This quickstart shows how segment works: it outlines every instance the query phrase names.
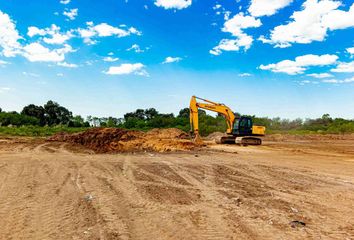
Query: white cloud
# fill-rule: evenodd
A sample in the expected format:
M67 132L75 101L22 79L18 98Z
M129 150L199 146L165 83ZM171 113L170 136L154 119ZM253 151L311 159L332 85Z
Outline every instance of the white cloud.
M53 49L52 50L44 46L38 42L31 43L23 46L17 41L21 39L14 23L7 14L0 12L0 46L2 49L2 54L6 57L13 57L17 55L20 55L32 62L61 62L65 60L65 54L74 51L70 45L66 44L61 48ZM54 38L49 38L44 42L50 43L54 43L59 41L55 34L59 32L60 28L52 24L52 28L44 29L39 29L36 27L30 27L28 30L28 35L32 37L36 35L44 36L47 34L53 34ZM59 42L61 43L63 42L62 38Z
M289 5L294 0L252 0L251 3L250 8L249 6L248 10L252 16L258 17L265 16L270 16L275 14L278 10L283 8Z
M252 16L246 16L242 13L239 13L232 18L228 20L224 23L224 27L222 29L223 32L227 32L232 34L237 39L222 39L217 46L210 50L210 53L214 55L220 55L224 51L239 51L241 47L247 50L251 47L253 41L253 37L246 34L242 30L249 28L255 28L261 26L262 24L260 20L256 19Z
M66 33L61 33L60 31L60 27L59 27L54 24L52 24L50 28L40 29L34 26L29 27L28 30L27 34L29 37L33 37L37 35L42 36L48 36L43 38L43 41L48 44L59 44L59 45L63 44L74 36L71 31L67 31Z
M350 11L336 10L330 11L329 13L323 16L322 20L322 24L327 27L331 30L343 29L351 27L354 27L354 4L352 4L349 10Z
M349 73L354 72L354 61L350 62L341 62L335 67L337 68L331 69L331 73L332 72Z
M127 36L132 34L141 35L141 32L132 27L122 26L119 28L111 26L105 23L95 25L91 22L87 22L87 29L82 29L72 30L65 32L61 32L59 27L54 24L47 28L43 29L33 26L28 27L27 35L32 38L38 36L35 42L31 42L27 44L21 44L20 41L22 38L17 30L14 21L9 16L9 15L0 11L0 55L7 57L12 57L19 55L24 57L31 62L57 62L59 66L68 67L77 67L77 65L65 62L65 57L67 53L75 51L65 42L74 37L82 37L87 42L93 43L95 41L90 38L99 37L106 37L111 36L122 37ZM42 43L62 45L61 47L53 49L43 45ZM6 63L1 60L0 65L4 65Z
M93 22L87 22L87 28L85 29L78 28L79 35L83 38L85 43L92 44L96 43L96 41L92 40L92 38L97 37L107 37L114 36L119 37L119 38L128 36L132 34L139 35L142 33L133 27L131 27L127 29L126 26L122 26L122 28L115 27L110 25L106 23L102 23L94 26Z
M145 70L145 65L144 65L140 63L137 63L133 64L122 64L118 66L113 66L108 69L108 71L104 72L105 74L112 75L125 75L132 74L144 76L148 76L148 74Z
M59 77L63 77L65 75L62 73L57 73L56 75Z
M70 3L72 1L70 0L60 0L60 3L66 5Z
M62 67L73 68L77 68L78 66L79 65L75 64L64 62L58 62L57 65Z
M22 55L30 61L33 62L61 62L65 60L65 54L73 51L72 47L69 45L65 44L63 48L51 50L36 42L37 43L32 43L27 45L23 47L23 52L20 54Z
M131 27L127 30L132 34L134 34L139 36L142 35L142 32L133 27Z
M285 73L291 75L301 74L308 69L307 68L307 67L314 66L323 66L330 65L334 64L337 60L339 56L326 54L324 55L317 55L309 54L307 55L299 56L295 58L295 61L288 60L284 60L274 64L265 65L261 64L259 68L263 70L269 70L273 72L280 72Z
M2 65L6 65L10 63L6 62L8 61L0 60L0 67Z
M224 11L224 19L225 21L229 20L231 13L231 11Z
M63 13L64 16L68 17L69 20L75 20L75 19L78 15L78 10L77 8L75 9L69 9L71 10L66 9Z
M222 7L223 6L219 4L215 4L217 5L213 6L213 9L216 10Z
M38 35L43 36L47 34L46 30L42 29L38 29L40 28L34 26L30 26L29 28L28 26L28 30L27 35L30 37L34 37L32 36Z
M84 63L88 66L92 66L96 61L97 63L97 60L93 61L94 60L89 60Z
M306 70L305 68L297 65L296 62L288 60L284 60L280 62L275 64L264 65L260 65L260 67L259 68L263 70L270 70L273 72L281 72L286 73L290 75L294 75L302 73Z
M239 13L232 18L228 20L224 23L224 27L223 27L222 31L231 33L233 36L238 37L241 33L242 35L242 29L250 28L254 27L258 27L262 25L261 21L258 19L256 19L252 16L246 16L242 13Z
M48 44L62 44L64 43L71 38L71 34L62 34L56 33L58 34L54 34L50 37L52 38L44 38L43 41Z
M132 51L132 50L137 53L141 53L145 51L141 49L139 45L135 44L134 44L129 48L128 47L127 51Z
M163 63L163 64L177 62L181 61L183 59L180 57L172 57L168 56L170 57L166 57Z
M308 80L304 80L300 82L300 85L308 84L312 82Z
M154 4L159 7L163 7L165 9L176 9L180 10L188 7L191 6L192 2L192 0L155 0L155 2Z
M348 12L339 10L336 9L342 4L338 1L326 0L308 0L302 4L302 11L295 11L291 17L292 21L285 25L280 25L271 30L270 36L269 40L262 36L258 39L266 43L274 44L277 47L288 47L295 43L307 44L316 41L323 41L327 35L327 30L332 30L341 29L354 26L354 3Z
M93 30L97 33L99 37L106 37L116 35L114 36L123 37L128 36L130 33L130 31L125 30L111 26L105 23L101 23L93 27Z
M7 87L0 87L0 93L9 92L7 91L13 90L11 88Z
M238 74L238 76L243 77L248 77L253 75L249 73L240 73L242 74Z
M104 58L103 57L103 61L108 62L114 62L119 60L119 58L114 58L109 56Z
M215 55L219 55L223 52L221 51L239 51L240 49L239 43L238 40L230 39L223 39L219 42L218 46L214 47L213 49L208 52L211 54ZM249 41L253 42L252 41L252 38L250 37Z
M319 82L317 81L303 80L301 81L294 81L296 82L300 85L303 85L301 86L308 84L319 84Z
M354 77L345 79L341 80L335 79L322 80L322 82L326 83L341 84L346 83L350 83L354 82Z
M22 72L23 75L38 78L36 77L40 77L40 75L38 74L33 73L29 72Z
M0 10L0 47L2 48L2 52L1 53L6 57L12 57L16 55L21 47L20 43L17 41L21 38L16 28L14 21L12 21L8 14L4 13Z
M324 78L328 78L333 77L333 75L328 73L313 73L311 74L307 74L307 76L309 76L320 79Z
M347 48L346 50L349 54L354 55L354 47L349 47L351 48Z

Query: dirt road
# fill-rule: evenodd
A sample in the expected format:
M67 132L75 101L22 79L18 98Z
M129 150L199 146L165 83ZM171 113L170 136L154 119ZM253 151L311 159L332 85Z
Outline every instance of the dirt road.
M321 144L317 141L299 142L270 142L260 147L213 146L209 149L197 152L160 154L150 153L128 154L94 154L88 150L62 143L49 143L42 140L12 139L1 139L0 147L0 239L305 239L354 239L354 141L346 140L336 148Z

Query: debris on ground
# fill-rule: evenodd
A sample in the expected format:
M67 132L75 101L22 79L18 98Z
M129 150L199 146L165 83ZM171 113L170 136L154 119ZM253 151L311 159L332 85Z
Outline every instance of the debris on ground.
M299 210L295 208L291 207L290 207L292 211L292 212L297 213L299 212Z
M290 221L290 225L292 228L301 227L305 227L306 225L307 224L301 221L295 220L291 222Z
M91 194L87 194L89 195L86 195L84 199L89 202L90 200L91 202L93 200L93 196Z
M189 140L189 135L181 130L175 128L163 129L154 129L146 132L116 128L93 128L83 132L73 134L59 133L48 139L51 141L58 141L79 144L93 150L98 153L119 152L155 151L159 152L182 151L196 149L196 145Z

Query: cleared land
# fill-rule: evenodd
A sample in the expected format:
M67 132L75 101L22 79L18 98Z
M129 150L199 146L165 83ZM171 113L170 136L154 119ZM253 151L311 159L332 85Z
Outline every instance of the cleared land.
M341 136L285 137L279 136L268 138L261 147L246 147L211 145L207 148L177 153L153 153L149 152L108 154L94 154L93 151L70 143L48 142L42 139L0 138L0 239L305 239L354 239L354 135Z

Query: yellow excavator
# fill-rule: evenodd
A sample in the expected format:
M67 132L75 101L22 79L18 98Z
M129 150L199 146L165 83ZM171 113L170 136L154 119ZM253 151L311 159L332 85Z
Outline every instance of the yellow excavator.
M197 143L201 143L203 142L199 134L198 109L203 109L219 113L225 118L227 124L227 128L226 135L217 140L217 143L226 144L233 144L235 143L239 145L261 145L262 141L260 137L265 135L265 127L253 125L252 118L243 116L236 118L234 113L229 107L224 104L212 102L212 101L194 96L191 97L190 104L190 117L191 131L195 136L194 141ZM197 100L203 101L199 103Z

